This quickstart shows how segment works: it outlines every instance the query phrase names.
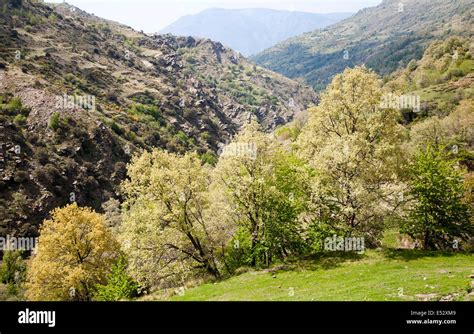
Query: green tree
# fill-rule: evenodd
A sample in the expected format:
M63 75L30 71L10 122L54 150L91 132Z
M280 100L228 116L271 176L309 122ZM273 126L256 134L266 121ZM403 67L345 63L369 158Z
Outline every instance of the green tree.
M292 253L299 253L302 245L301 228L298 218L302 210L300 198L304 190L303 184L308 172L303 162L293 155L285 151L283 147L268 135L260 131L259 125L255 122L246 125L236 137L234 141L224 148L213 175L213 182L211 190L213 198L214 218L222 220L236 238L231 245L232 253L241 254L243 259L248 262L243 264L253 266L267 266L276 258L283 258Z
M25 281L26 275L26 265L23 259L21 251L13 250L6 250L3 255L3 259L0 268L0 281L8 286L9 293L15 293L18 291L18 287Z
M112 271L107 278L107 284L103 285L99 283L96 287L96 291L94 299L100 301L117 301L131 298L137 295L139 285L127 274L127 262L125 257L121 256L113 266Z
M424 249L443 249L456 248L459 241L469 239L474 234L474 227L470 218L472 214L470 206L462 200L465 194L462 175L456 167L456 161L449 158L443 146L430 146L418 153L411 168L410 192L415 202L410 212L409 219L402 228L402 232L407 234L422 244Z

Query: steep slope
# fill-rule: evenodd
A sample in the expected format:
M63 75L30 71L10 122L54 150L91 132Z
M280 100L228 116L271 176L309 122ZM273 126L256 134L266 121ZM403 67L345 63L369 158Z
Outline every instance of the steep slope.
M465 100L474 100L474 61L473 57L474 49L474 42L466 38L454 36L442 41L433 42L426 50L422 58L418 61L412 60L406 68L395 72L391 75L389 80L385 85L385 89L398 94L413 94L419 96L422 103L421 116L438 116L443 117L448 115L452 112Z
M286 39L303 33L326 27L352 15L348 13L322 14L264 9L229 9L216 8L206 10L195 15L189 15L181 18L159 32L164 33L170 33L175 35L204 37L221 42L246 56L253 55Z
M98 18L66 4L50 6L27 0L9 0L0 11L0 234L36 235L38 225L52 209L72 201L100 210L103 203L117 196L117 187L125 175L125 165L136 150L162 147L174 152L198 151L204 161L213 162L220 143L232 136L247 119L255 115L267 130L292 119L295 114L318 101L314 92L282 76L254 66L238 54L211 40L166 36L148 36L123 25Z
M445 40L433 42L426 50L421 60L410 62L406 69L399 70L392 74L384 87L389 96L419 96L421 110L405 109L401 110L405 122L411 130L410 137L413 146L417 148L424 148L428 142L442 143L449 146L461 165L471 173L474 169L474 60L472 56L474 49L474 42L464 37L453 36Z
M361 10L355 15L323 30L317 30L285 41L251 58L258 64L283 74L291 78L301 78L318 89L324 88L333 75L342 71L345 67L364 64L383 75L390 73L400 67L404 67L413 59L420 59L427 46L436 39L443 39L448 36L457 34L472 38L474 19L474 0L386 0L378 6Z

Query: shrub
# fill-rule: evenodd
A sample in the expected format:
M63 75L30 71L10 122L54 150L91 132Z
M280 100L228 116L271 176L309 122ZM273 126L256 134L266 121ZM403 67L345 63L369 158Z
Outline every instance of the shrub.
M457 248L457 243L462 240L468 240L474 234L474 227L471 221L472 213L468 204L464 202L465 191L462 176L455 166L456 162L448 157L443 147L429 146L423 151L419 152L411 169L410 192L416 202L410 211L409 218L402 228L402 232L417 240L422 244L424 249L448 249Z
M187 144L189 140L189 138L183 131L179 131L175 136L176 136L176 140L177 139L183 144Z
M47 149L41 147L36 150L35 155L36 159L43 165L47 164L49 160L49 155Z
M5 250L3 257L3 261L0 267L0 281L5 284L7 284L9 293L14 294L18 293L18 289L25 280L26 276L26 265L22 257L22 251Z
M60 177L60 173L56 167L52 164L51 163L47 163L46 165L42 167L38 167L33 173L34 179L42 185L48 189L58 181Z
M159 109L157 106L151 105L136 104L131 107L128 112L133 115L147 115L152 117L153 119L161 122L162 121L162 117Z
M14 119L14 123L18 125L23 125L25 124L27 119L26 116L22 115L23 114L19 114L17 115L16 115Z
M18 183L22 183L23 182L29 178L29 174L27 172L19 170L20 171L16 171L14 177L14 181Z
M114 121L112 121L107 124L110 126L110 127L116 134L120 136L124 134L124 130Z
M23 112L26 114L26 109L23 108L22 104L21 99L17 97L12 97L5 105L5 101L0 107L0 108L4 110L7 114L11 115L15 115L19 114ZM6 97L5 100L7 100Z
M136 296L138 291L139 286L128 274L126 270L127 264L126 260L122 255L112 267L112 272L107 278L107 284L103 285L99 284L96 287L96 291L94 299L100 301L117 301L131 298Z
M214 153L210 152L206 152L200 156L201 161L205 164L210 164L208 165L214 166L217 164L218 160L217 156Z
M60 115L58 112L54 112L51 116L48 124L48 128L49 128L55 131L56 130L60 127Z

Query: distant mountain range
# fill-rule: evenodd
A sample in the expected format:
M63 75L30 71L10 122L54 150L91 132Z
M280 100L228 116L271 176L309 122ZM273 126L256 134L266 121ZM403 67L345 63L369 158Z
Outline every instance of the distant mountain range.
M293 36L325 27L338 22L352 15L351 13L341 13L321 14L291 11L285 11L266 9L225 9L216 8L207 10L195 15L187 15L160 31L160 33L170 33L175 35L203 37L218 41L246 56L255 54Z
M473 38L474 14L474 0L403 0L384 0L379 6L361 10L355 15L341 22L321 30L315 30L287 40L250 58L256 63L291 78L303 79L318 90L324 89L334 75L349 67L362 64L374 69L381 75L385 75L405 66L413 59L420 59L426 49L433 41L455 35L461 35L469 38Z

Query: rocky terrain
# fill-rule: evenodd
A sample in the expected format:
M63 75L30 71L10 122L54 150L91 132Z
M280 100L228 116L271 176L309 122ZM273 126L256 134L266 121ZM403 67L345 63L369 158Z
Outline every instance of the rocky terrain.
M318 101L314 92L298 83L252 64L239 54L212 40L166 35L149 36L123 25L96 17L67 4L49 5L28 0L8 0L0 5L0 167L0 234L37 235L39 223L48 215L51 209L73 201L100 211L103 204L118 196L117 187L125 177L126 164L136 151L153 147L161 147L173 152L197 151L205 162L213 163L220 144L226 142L249 118L256 117L265 129L270 130L293 119L297 114Z

